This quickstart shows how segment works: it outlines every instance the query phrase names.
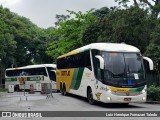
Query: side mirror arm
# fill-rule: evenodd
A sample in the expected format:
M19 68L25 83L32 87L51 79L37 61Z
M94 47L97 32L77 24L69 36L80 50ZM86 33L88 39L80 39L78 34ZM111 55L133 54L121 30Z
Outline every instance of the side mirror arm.
M144 60L148 61L150 70L153 70L154 69L154 65L152 60L151 59L147 57L143 57Z
M98 55L94 56L98 59L99 59L100 65L100 69L104 69L104 61L103 57L102 57Z

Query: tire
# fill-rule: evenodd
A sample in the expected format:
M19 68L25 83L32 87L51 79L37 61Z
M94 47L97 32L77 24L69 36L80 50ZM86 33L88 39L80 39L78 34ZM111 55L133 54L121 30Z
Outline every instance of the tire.
M91 88L89 88L87 92L87 97L89 104L93 105L94 103L95 105L95 100L93 98L93 94Z
M58 94L60 91L61 90L57 90Z
M63 95L66 96L67 95L65 83L63 86Z
M63 88L61 84L60 86L60 92L63 96L64 95Z

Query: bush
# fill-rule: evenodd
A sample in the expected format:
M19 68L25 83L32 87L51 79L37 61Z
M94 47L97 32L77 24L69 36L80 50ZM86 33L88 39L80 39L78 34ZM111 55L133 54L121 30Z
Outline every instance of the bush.
M149 100L156 101L160 101L160 87L155 85L152 85L148 87L147 92L147 97Z

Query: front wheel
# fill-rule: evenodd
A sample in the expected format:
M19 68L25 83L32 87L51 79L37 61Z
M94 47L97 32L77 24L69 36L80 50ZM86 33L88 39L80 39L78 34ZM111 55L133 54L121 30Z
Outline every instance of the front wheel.
M93 98L93 94L91 88L87 91L87 97L88 101L92 106L95 102L95 100Z

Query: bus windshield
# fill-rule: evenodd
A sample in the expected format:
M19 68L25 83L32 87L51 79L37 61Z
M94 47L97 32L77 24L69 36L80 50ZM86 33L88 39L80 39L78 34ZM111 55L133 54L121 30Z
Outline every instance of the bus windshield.
M118 78L137 79L144 79L144 72L141 56L139 53L114 53L102 52L102 57L103 57L105 62L104 79L108 81L112 81L110 80Z

